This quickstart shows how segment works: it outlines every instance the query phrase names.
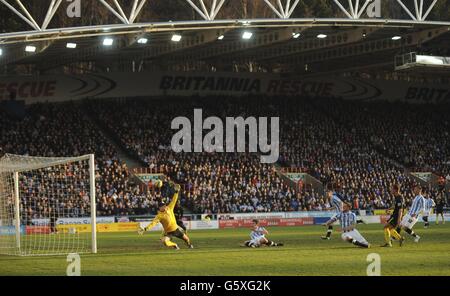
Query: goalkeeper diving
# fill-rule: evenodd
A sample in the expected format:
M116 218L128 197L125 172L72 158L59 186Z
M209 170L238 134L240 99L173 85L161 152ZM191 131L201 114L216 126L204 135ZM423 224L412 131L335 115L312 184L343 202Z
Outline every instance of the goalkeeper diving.
M159 202L158 207L158 212L156 216L150 224L144 228L140 227L138 233L142 235L144 232L149 230L156 226L159 223L161 223L163 230L163 234L161 238L162 243L167 247L177 249L179 249L178 245L174 242L171 241L172 237L176 237L183 240L189 248L193 248L189 238L186 234L184 230L178 225L174 213L174 209L177 203L179 191L180 191L180 185L176 184L174 187L174 192L172 196L170 203L166 205L163 201ZM159 189L163 186L161 180L155 184Z

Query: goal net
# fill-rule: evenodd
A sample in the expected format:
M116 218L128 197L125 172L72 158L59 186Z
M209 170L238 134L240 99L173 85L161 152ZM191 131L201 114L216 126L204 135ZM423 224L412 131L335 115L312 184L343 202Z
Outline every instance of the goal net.
M32 157L7 154L0 159L0 254L27 256L28 255L53 255L75 253L96 252L95 170L94 155L87 155L79 157L65 158Z

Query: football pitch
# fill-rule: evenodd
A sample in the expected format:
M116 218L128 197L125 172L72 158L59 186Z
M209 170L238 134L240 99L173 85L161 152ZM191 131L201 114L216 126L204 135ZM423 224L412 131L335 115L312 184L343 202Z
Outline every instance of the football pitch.
M334 232L331 240L325 241L319 239L326 229L322 226L286 227L268 228L271 240L285 243L284 247L264 247L253 249L239 246L243 241L248 239L249 229L230 229L195 231L188 232L196 249L188 249L181 241L174 239L182 249L174 250L163 247L159 240L160 232L151 232L141 236L136 233L98 233L99 254L81 254L81 275L134 275L138 276L205 275L243 276L248 275L356 275L365 276L369 263L367 259L368 254L375 253L379 254L381 259L381 275L450 275L450 223L443 225L431 225L429 229L424 229L422 224L418 223L414 229L423 238L416 244L409 236L402 248L394 241L394 248L380 248L383 241L382 225L360 225L359 230L373 246L369 249L361 249L342 241L338 231ZM65 256L24 257L0 256L0 275L65 275L68 263Z

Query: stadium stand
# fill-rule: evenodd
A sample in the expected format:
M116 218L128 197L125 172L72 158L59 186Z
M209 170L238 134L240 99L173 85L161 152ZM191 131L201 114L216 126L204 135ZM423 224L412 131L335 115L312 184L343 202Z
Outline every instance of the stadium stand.
M338 182L343 185L343 195L360 209L371 210L391 207L392 197L388 191L389 185L395 182L400 183L404 195L409 203L413 196L410 189L414 181L407 174L407 169L431 171L444 178L449 175L450 144L448 135L449 123L445 116L449 111L449 105L418 106L384 102L370 103L347 101L337 99L279 98L231 98L221 97L219 105L208 99L196 98L189 100L172 98L164 103L157 99L99 100L80 103L38 104L29 106L24 120L11 119L4 113L1 117L2 138L0 144L3 153L11 152L29 155L56 156L95 153L97 160L97 210L100 215L139 215L155 213L157 201L161 198L158 191L145 191L132 180L126 164L119 159L114 147L102 134L93 122L97 121L110 131L124 148L154 171L163 173L177 182L184 184L182 203L194 213L272 212L276 211L323 210L330 206L323 195L307 187L300 190L287 186L273 165L261 164L255 154L215 153L178 154L171 151L170 144L173 130L169 128L174 115L192 118L194 107L202 107L205 116L280 116L280 157L277 165L300 170L308 173L323 183ZM98 116L93 121L87 114L86 107ZM435 196L443 193L431 188L430 195ZM78 203L80 212L88 205Z

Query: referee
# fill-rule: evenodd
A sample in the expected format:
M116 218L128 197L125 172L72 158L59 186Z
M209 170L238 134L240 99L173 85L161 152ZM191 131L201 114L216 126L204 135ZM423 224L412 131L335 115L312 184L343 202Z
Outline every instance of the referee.
M445 224L445 219L443 214L445 205L445 201L443 197L443 194L440 195L442 196L439 196L436 202L436 226L439 222L439 216L441 216L442 220L442 224Z
M396 229L399 225L402 218L404 207L404 199L401 194L399 185L393 184L391 187L391 193L394 197L395 202L393 211L386 224L384 228L385 244L381 247L392 247L391 237L392 237L399 241L401 247L405 239L398 233Z

